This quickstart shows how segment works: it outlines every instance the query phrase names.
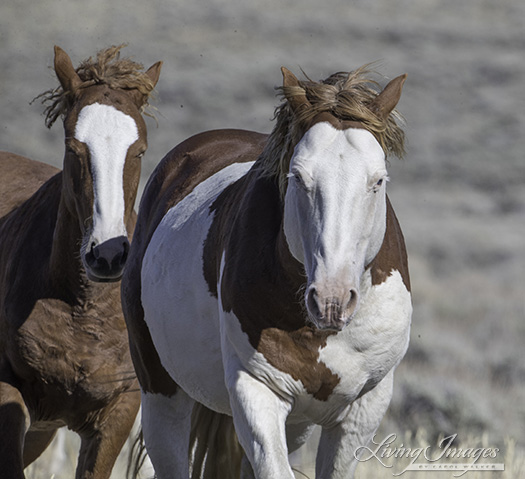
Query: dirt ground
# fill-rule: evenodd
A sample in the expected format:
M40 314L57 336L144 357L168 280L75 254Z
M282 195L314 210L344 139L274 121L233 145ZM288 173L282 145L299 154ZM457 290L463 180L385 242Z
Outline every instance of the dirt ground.
M492 445L502 445L506 437L525 447L525 140L525 3L520 0L419 0L354 0L237 2L232 0L190 1L171 0L121 1L5 0L0 8L0 148L59 166L63 155L63 134L60 123L47 131L39 102L28 103L41 92L57 85L51 66L55 43L69 52L75 64L111 44L129 43L124 52L147 67L159 60L165 61L155 103L159 125L148 119L150 147L142 163L144 181L165 153L189 135L208 129L231 127L270 132L273 111L278 102L273 88L281 83L280 67L284 65L300 76L302 70L315 80L377 60L376 68L389 79L406 72L408 76L399 108L407 121L408 153L405 161L391 160L389 194L403 227L408 247L415 306L410 350L397 372L393 402L379 434L424 429L432 436L443 434L487 434Z

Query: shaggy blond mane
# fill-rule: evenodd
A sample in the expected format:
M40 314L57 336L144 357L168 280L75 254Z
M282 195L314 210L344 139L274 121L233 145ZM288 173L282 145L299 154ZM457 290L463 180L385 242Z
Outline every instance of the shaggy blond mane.
M280 192L284 194L289 166L294 147L305 132L305 125L309 125L312 119L321 113L328 112L343 121L357 121L373 134L382 147L386 156L392 155L402 158L405 153L404 142L405 136L400 124L404 121L395 108L385 121L368 107L381 91L378 83L369 77L378 75L366 65L352 72L338 72L319 82L308 79L299 82L299 86L278 88L284 101L276 108L274 117L276 124L258 161L259 165L266 176L273 177L279 182ZM305 94L311 106L294 113L286 98Z
M104 84L113 89L137 90L144 96L145 102L140 111L149 114L144 110L149 107L148 98L153 94L154 86L152 81L144 71L143 65L128 58L120 58L120 51L126 44L112 46L98 52L95 60L91 57L81 62L76 71L82 81L80 88L86 88L98 84ZM45 91L34 99L41 99L42 104L49 104L44 111L46 119L46 125L49 129L59 117L64 117L70 105L70 96L72 92L66 91L60 86L55 89Z

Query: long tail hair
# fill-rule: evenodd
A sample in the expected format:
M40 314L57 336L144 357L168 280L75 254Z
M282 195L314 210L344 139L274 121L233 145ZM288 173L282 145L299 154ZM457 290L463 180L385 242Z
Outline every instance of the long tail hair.
M199 403L195 403L192 413L191 430L189 441L189 452L190 474L191 479L240 479L241 463L244 452L238 441L233 423L233 419L229 416L212 411ZM138 479L140 471L148 457L141 428L135 437L129 452L126 475L126 479Z
M201 404L196 402L192 414L190 444L190 450L191 479L236 479L240 478L241 463L244 452L238 441L233 423L233 419L229 416L212 411Z
M142 428L140 428L134 439L131 447L129 451L127 464L126 475L126 479L138 479L140 471L145 462L147 458L147 453L144 441L143 435Z

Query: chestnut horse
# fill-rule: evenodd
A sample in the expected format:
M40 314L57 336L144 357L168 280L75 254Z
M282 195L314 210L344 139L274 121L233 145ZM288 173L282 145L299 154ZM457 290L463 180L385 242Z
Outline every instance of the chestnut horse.
M123 308L130 336L131 351L142 391L142 424L147 451L159 478L232 477L239 475L264 479L293 479L287 455L305 443L315 424L322 427L315 474L321 479L351 478L357 464L359 447L367 444L380 422L392 396L393 372L408 347L411 312L410 284L403 235L386 193L386 154L402 155L404 138L395 108L406 76L395 78L380 93L364 67L354 72L334 74L322 82L301 81L284 68L283 102L276 112L276 126L270 136L242 130L217 130L196 135L174 148L155 169L142 197L133 244L122 283ZM245 457L236 464L233 457L238 455L230 415Z
M147 148L146 126L141 113L159 77L161 61L144 73L141 65L128 59L119 59L119 45L99 52L96 59L85 61L75 70L69 57L61 48L55 47L54 67L61 86L43 94L49 127L60 116L64 117L65 151L63 171L11 153L0 152L0 478L24 478L23 469L45 450L58 428L65 426L81 435L81 444L76 478L107 478L133 424L140 402L140 395L129 352L128 339L120 304L120 280L129 250L129 242L136 218L133 209L139 181L141 157Z

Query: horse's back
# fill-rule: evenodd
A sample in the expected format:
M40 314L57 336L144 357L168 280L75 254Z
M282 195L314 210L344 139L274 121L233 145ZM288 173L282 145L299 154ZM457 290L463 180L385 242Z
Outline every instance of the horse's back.
M150 232L156 227L162 216L172 207L184 198L198 185L217 172L234 163L241 163L253 161L261 154L268 135L244 130L232 130L214 130L198 134L184 141L171 150L163 159L153 173L146 187L141 203L138 222L148 221Z
M62 178L60 170L50 165L42 163L8 152L0 152L0 328L7 327L17 330L21 321L25 320L30 313L34 303L47 287L46 262L50 257L60 196ZM5 337L0 340L0 354L5 351Z
M27 158L13 153L5 152L0 152L0 218L4 216L24 202L30 197L50 178L59 172L60 170L50 165L36 161Z

